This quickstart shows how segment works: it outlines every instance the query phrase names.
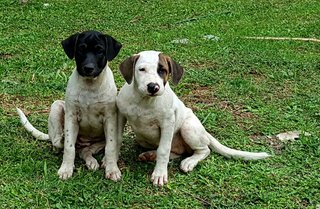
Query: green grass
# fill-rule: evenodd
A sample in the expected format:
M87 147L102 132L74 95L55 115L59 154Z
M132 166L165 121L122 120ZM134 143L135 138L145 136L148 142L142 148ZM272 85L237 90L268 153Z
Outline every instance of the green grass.
M254 1L237 0L195 1L184 0L172 1L96 1L54 0L50 1L30 0L26 5L12 0L2 0L0 6L0 144L0 205L4 208L317 208L320 204L320 43L293 41L247 40L243 36L308 37L320 38L320 2L316 0ZM231 147L253 151L266 151L273 154L273 158L255 162L246 162L227 159L214 153L198 165L192 173L184 174L178 169L180 160L175 160L169 163L169 184L162 188L156 188L148 181L155 163L137 163L136 158L141 150L134 142L134 136L130 133L125 135L124 145L121 150L120 165L123 176L121 181L116 183L105 179L103 169L96 172L88 171L82 161L77 157L75 174L69 181L58 180L57 171L62 161L62 154L54 152L49 143L35 140L21 127L14 108L18 106L28 112L31 122L41 130L47 131L47 110L55 99L63 99L67 80L74 66L74 62L68 59L60 45L61 41L73 33L94 28L111 35L124 44L120 54L110 65L113 70L118 88L124 83L117 69L121 61L131 54L150 49L159 50L169 55L184 66L186 73L181 83L174 88L183 101L192 108L208 130L223 143ZM312 134L290 143L283 143L266 137L290 130L302 130ZM189 38L189 44L173 44L171 40ZM219 41L205 40L202 36L211 34L219 37Z

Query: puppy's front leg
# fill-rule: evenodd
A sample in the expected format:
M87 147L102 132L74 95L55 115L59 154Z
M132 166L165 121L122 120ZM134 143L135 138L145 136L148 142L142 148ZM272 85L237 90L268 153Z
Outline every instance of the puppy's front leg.
M64 180L69 178L72 176L74 167L75 151L75 145L79 130L79 125L77 119L77 114L75 110L71 110L74 108L67 108L67 104L66 106L65 119L65 127L64 132L65 136L64 147L63 161L61 166L58 172L59 177Z
M168 175L167 168L169 160L172 141L173 136L174 132L174 118L173 116L168 119L165 120L164 124L161 125L161 135L159 145L157 151L156 165L151 177L151 180L155 186L162 186L168 182Z
M117 164L119 153L119 151L120 145L118 145L117 128L117 114L115 110L114 112L110 113L105 123L106 143L105 151L105 155L103 161L103 165L105 168L105 177L114 181L118 181L121 177L121 173L119 169Z

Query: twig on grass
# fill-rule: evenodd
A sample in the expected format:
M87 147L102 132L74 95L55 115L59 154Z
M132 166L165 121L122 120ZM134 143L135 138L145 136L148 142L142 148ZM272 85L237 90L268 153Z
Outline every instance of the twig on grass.
M249 39L268 40L287 40L302 41L319 42L320 42L320 39L312 38L304 38L296 37L298 38L284 37L258 37L257 37L246 36L242 38Z
M180 193L183 193L190 196L195 199L196 199L201 202L202 205L205 206L210 207L211 205L212 204L208 201L193 194L187 191L183 190L179 190Z
M206 15L203 15L190 18L185 19L180 21L175 22L174 24L178 25L190 22L197 21L204 18L210 17L212 14L210 13Z

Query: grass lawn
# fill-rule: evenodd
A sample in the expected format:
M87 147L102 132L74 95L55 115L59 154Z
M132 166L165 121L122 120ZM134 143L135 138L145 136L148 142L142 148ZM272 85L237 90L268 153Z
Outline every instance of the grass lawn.
M0 204L2 208L320 208L320 43L300 41L247 40L243 36L264 36L320 38L320 0L273 0L269 1L225 0L130 1L126 0L119 1L31 0L23 4L16 0L1 0L0 7L0 163ZM83 161L77 158L74 175L69 181L58 180L57 172L62 160L62 154L54 152L50 143L36 140L23 129L15 112L16 105L23 109L32 123L42 131L47 132L47 120L50 104L57 99L63 99L67 80L75 65L64 53L60 42L72 33L93 29L112 35L124 45L120 53L110 65L119 88L125 83L118 71L119 63L130 55L140 51L152 49L162 51L184 66L186 72L182 81L174 90L187 105L192 108L208 130L224 144L234 148L252 151L264 151L272 153L273 157L266 160L251 162L227 159L215 153L199 164L192 173L184 174L179 169L180 159L169 162L169 184L161 188L153 187L149 180L155 163L141 163L136 160L141 150L134 141L134 135L128 130L125 135L119 163L123 176L121 181L117 183L104 179L104 169L95 172L87 171ZM312 136L303 136L292 142L283 143L271 136L291 130L307 131ZM186 38L188 43L172 43ZM214 39L205 39L205 35L213 35Z

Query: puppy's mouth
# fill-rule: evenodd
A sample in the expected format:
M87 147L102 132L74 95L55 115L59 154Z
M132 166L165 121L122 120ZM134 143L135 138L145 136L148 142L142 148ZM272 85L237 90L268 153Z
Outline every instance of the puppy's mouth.
M98 77L100 75L98 74L80 74L81 76L89 79L93 79Z
M99 74L95 73L85 73L85 75L83 76L90 78L94 78L98 77Z
M148 96L153 97L159 96L158 92L154 93L149 93Z
M78 69L79 74L84 77L91 78L95 78L99 76L100 74L102 72L97 69L95 69L91 71L92 70L88 71L83 69L79 70Z

